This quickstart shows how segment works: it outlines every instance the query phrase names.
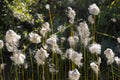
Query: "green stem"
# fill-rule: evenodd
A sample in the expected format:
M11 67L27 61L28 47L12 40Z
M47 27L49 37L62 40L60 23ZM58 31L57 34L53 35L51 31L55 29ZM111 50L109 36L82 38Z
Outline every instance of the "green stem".
M120 65L118 65L118 74L120 74ZM118 80L120 80L120 77L118 77Z
M49 11L50 23L52 31L52 35L54 33L53 28L53 23L52 19L51 10L49 8L48 12ZM52 63L54 63L54 52L52 50ZM54 73L52 71L52 80L54 80Z
M60 80L61 80L63 76L62 75L62 74L66 75L62 72L64 71L63 65L64 67L63 62L62 60L59 65L61 69L59 76L60 76ZM63 46L63 42L61 41L60 47L62 50ZM61 33L61 35L62 35L62 34ZM61 56L62 58L62 55Z
M42 66L43 69L43 73L42 80L45 80L44 71L44 63Z
M26 70L26 76L27 76L26 80L28 80L29 79L28 74L28 70Z
M109 80L109 66L108 68L108 80Z
M94 24L92 26L92 37L93 35L92 42L93 40L92 44L93 43L95 42L95 38L96 28L95 20L96 22L96 17L94 15ZM94 80L94 76L95 76L93 71L92 76L92 80ZM95 57L93 54L92 58L93 56L93 61ZM97 76L96 74L96 78L97 80Z
M54 63L54 51L52 51L52 63ZM54 72L52 70L52 80L54 80Z
M2 58L2 49L0 49L1 59L1 60L3 63ZM1 75L0 75L1 79L2 80L3 80L3 76ZM0 74L2 73L2 70L0 70Z
M65 30L70 27L71 27L71 24L67 26L62 30ZM61 33L61 31L59 31L53 34L57 34L56 35Z
M70 35L73 36L74 36L74 33L73 24L71 24L70 31ZM75 67L75 66L73 62L72 63L72 71ZM74 49L73 45L72 48Z
M34 80L34 74L33 65L32 54L30 54L30 57L32 69L32 80Z
M96 19L96 16L94 16L94 21L93 32L93 42L95 42L95 38L96 28L96 21L95 23Z
M73 24L71 24L70 29L70 36L73 36L74 34Z
M40 76L39 73L39 65L37 65L37 72L38 80L40 79L39 76Z
M91 33L92 31L92 35L93 39L92 37L92 43L96 42L94 40L94 25L92 25L92 29Z
M98 73L97 77L98 76L98 80L99 80L100 77L99 76L101 76L100 65L102 63L99 63L98 66L99 70ZM99 60L98 54L97 56L97 60Z
M94 72L92 70L92 80L94 80Z
M50 23L52 31L52 35L54 31L53 30L53 23L52 19L51 10L49 8L48 12L49 11Z
M58 69L58 57L56 52L55 56L56 54L55 58L56 56L56 69ZM56 80L58 80L59 76L57 72L56 75Z
M112 75L112 80L114 80L114 74L113 65L111 63L111 67Z
M66 69L66 61L65 60L60 62L62 63L58 65L62 66L61 67L61 71L60 75L61 79L60 80L66 79L66 72L67 74ZM64 46L62 41L61 43L61 49L64 49L63 45ZM62 37L62 32L61 35Z
M76 69L75 68L74 62L72 62L72 70Z
M116 37L105 33L99 32L95 32L98 34L105 36L110 37L114 39L118 39Z
M94 71L92 71L92 80L94 80L95 74L94 76ZM94 62L95 57L94 53L93 55L92 53L92 59Z
M67 73L66 68L67 68L66 65L66 60L65 63L65 69L64 67L65 73L65 80L66 78Z
M18 78L18 66L16 66L16 80L20 80Z
M96 80L98 80L98 74L96 74Z
M22 80L24 80L24 70L22 65Z
M3 66L4 64L2 52L2 49L0 49L1 59ZM0 80L5 80L5 76L4 69L3 67L3 77L1 74L1 78L4 78Z
M87 71L86 68L87 70L86 63L87 60L86 55L86 46L84 46L84 73L85 77L84 75L84 80L87 80Z
M72 70L76 69L75 68L75 64L76 63L72 62ZM72 47L75 51L75 46L73 46Z

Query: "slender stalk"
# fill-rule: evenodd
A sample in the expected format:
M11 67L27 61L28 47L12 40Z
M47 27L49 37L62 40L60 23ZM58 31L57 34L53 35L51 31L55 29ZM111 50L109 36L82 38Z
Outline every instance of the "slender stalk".
M108 68L108 80L109 80L109 66Z
M56 61L56 69L58 69L58 58L57 54L55 54L56 56L55 55ZM56 80L58 80L59 76L57 72L56 73Z
M3 66L4 64L2 52L2 49L0 49L1 59ZM1 74L1 78L4 78L0 80L5 80L5 76L4 69L3 67L3 77Z
M98 34L109 37L115 39L116 39L116 37L105 33L99 32L95 32Z
M42 80L45 80L44 71L44 63L42 66L43 69L43 73Z
M66 69L66 61L65 60L60 62L62 63L58 65L62 66L61 67L61 73L60 74L61 80L66 79L66 72L67 74ZM61 49L65 48L63 46L63 42L61 42ZM61 35L62 35L62 34L61 33Z
M40 78L39 75L40 77L39 72L39 65L37 65L37 72L38 80L40 80Z
M98 80L98 74L96 74L96 80Z
M93 38L92 39L92 43L96 42L95 41L95 39L96 27L95 20L96 22L96 17L94 15L94 24L92 26L92 34ZM93 71L92 76L92 80L94 80L94 76L95 76ZM93 54L92 58L93 56L93 61L95 57ZM98 76L96 74L96 80Z
M73 36L74 34L73 24L71 24L70 29L70 36Z
M75 69L75 65L72 61L72 70Z
M26 76L26 80L30 79L28 77L28 70L26 70L25 73Z
M24 69L22 65L22 80L24 80Z
M98 66L99 70L97 76L97 80L99 80L100 77L98 76L101 76L100 65L102 63L99 63ZM98 54L97 56L97 60L99 60Z
M94 72L92 70L92 80L94 80Z
M33 65L32 54L30 54L30 58L32 69L32 80L34 80L34 74Z
M52 63L54 63L54 52L52 50ZM52 80L54 80L54 72L52 70Z
M114 80L114 74L113 65L111 63L111 67L112 75L112 80Z
M16 66L15 70L16 68L16 80L19 80L18 75L18 67Z
M0 70L0 74L1 80L3 80L2 71L3 70ZM1 59L1 60L3 63L2 58L2 49L0 49Z
M94 23L91 28L92 28L92 31L91 31L93 39L92 37L92 43L96 42L94 40Z
M84 80L87 80L87 71L86 68L87 70L86 63L87 60L86 55L86 46L84 44Z
M92 71L92 80L94 80L95 76L94 71ZM94 53L93 55L92 53L92 59L94 62L95 57Z
M93 42L95 42L95 37L96 29L96 25L95 20L96 22L96 16L94 16L94 21L93 32Z
M44 73L47 77L44 79L50 79L49 67L49 63L47 66L47 63L45 67L44 65L42 66L43 70L43 75ZM42 44L44 47L45 43L45 42L47 38L48 33L47 32L46 37L43 37L42 40Z
M70 35L73 36L74 34L73 24L71 24L70 29ZM72 63L72 71L75 67L75 66L73 62ZM72 48L74 48L73 45Z
M52 10L48 9L49 13L50 22L52 33L53 34L54 33L53 28L53 22L52 18L51 11ZM52 50L52 63L54 63L54 52ZM52 71L52 80L54 80L54 73Z
M118 74L120 74L120 65L118 65ZM118 80L120 80L120 77L118 77Z
M1 74L2 72L0 70L0 76L1 78L0 79L3 80L3 78Z
M45 77L45 80L49 80L50 78L49 74L50 76L49 72L49 68L47 63L45 67L45 72L47 73L44 75L48 77Z
M62 74L66 75L62 72L64 71L63 65L64 67L63 62L62 60L59 65L61 69L59 76L60 76L60 78L61 80L63 76L62 75ZM63 49L63 42L61 40L60 48ZM61 35L62 35L62 34L61 33ZM62 55L61 56L62 58Z
M73 61L72 63L72 69L73 71L75 69L75 65ZM72 48L73 49L75 49L73 45ZM73 34L72 35L73 37Z
M73 61L72 63L72 69L73 71L75 69L75 65ZM72 47L75 51L75 46L73 46Z
M53 23L52 18L51 11L52 10L48 9L49 13L50 23L52 31L52 35L54 31L53 30Z
M65 69L64 67L65 73L65 80L66 78L67 73L66 68L66 60L65 63Z
M86 64L87 68L86 66L86 72L87 78L85 79L89 80L89 76L87 75L89 75L89 71L88 66L89 68L89 62L88 61L90 60L87 59L89 55L88 56L88 52L86 48Z

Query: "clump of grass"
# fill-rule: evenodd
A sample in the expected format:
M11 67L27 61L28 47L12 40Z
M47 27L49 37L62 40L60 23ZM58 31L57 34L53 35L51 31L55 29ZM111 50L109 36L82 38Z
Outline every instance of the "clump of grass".
M64 10L62 11L66 11L66 17L68 17L68 21L64 22L63 20L62 24L65 26L63 26L56 31L57 29L56 25L59 26L59 25L56 19L56 15L61 16L62 15L54 14L56 13L51 11L56 8L56 5L51 4L47 4L43 1L44 7L42 5L40 8L41 10L45 7L47 11L47 15L45 15L44 10L43 11L43 15L38 13L34 8L32 10L32 6L33 4L35 8L36 7L38 6L39 1L35 0L31 1L24 1L20 0L18 4L17 1L18 0L14 0L10 3L6 0L5 1L8 7L13 13L12 13L14 18L18 20L18 22L23 23L25 22L33 26L28 28L31 28L26 30L24 33L24 28L21 28L24 26L18 26L18 28L15 28L12 24L12 29L9 30L4 33L6 33L4 43L5 43L3 48L3 44L1 41L0 44L1 64L4 64L3 53L5 53L1 50L6 50L6 52L14 56L9 56L12 61L12 62L11 66L15 65L14 73L15 71L15 80L21 80L19 79L26 80L24 79L37 80L61 80L65 79L65 80L69 78L71 80L92 80L96 79L97 80L101 79L100 69L102 69L100 65L101 61L98 61L102 53L101 48L102 46L98 43L97 42L97 36L102 35L110 38L117 39L115 36L112 36L108 34L97 31L99 26L97 25L99 21L98 19L103 16L98 16L101 11L100 10L98 6L94 3L90 5L87 12L89 11L90 15L87 21L81 21L78 25L77 16L78 15L73 8L69 6ZM112 49L109 49L107 53L104 50L107 60L108 58L107 63L111 65L112 80L116 79L113 62L114 62L115 54L111 55L106 55L114 52L111 52ZM1 80L5 80L6 78L4 70L1 70L2 66L0 66L0 69L3 74L4 75L0 75ZM65 42L60 42L61 36L65 36L66 40L63 41ZM108 79L110 79L110 71L108 71ZM26 64L26 62L28 64L26 69L25 65ZM90 25L92 26L90 30L89 29ZM120 43L119 39L117 43ZM9 74L9 77L11 77L11 74ZM86 23L89 21L90 24ZM36 13L35 15L34 13L35 11ZM15 24L18 25L20 24ZM63 35L66 34L68 35ZM98 34L100 35L95 35ZM20 51L22 52L17 52ZM88 74L91 73L93 74Z

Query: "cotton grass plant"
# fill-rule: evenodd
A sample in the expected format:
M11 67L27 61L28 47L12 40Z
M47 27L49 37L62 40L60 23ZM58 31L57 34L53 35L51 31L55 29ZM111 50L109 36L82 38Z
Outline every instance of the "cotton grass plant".
M112 73L112 78L108 77L111 80L116 80L115 76L116 77L113 64L115 61L118 66L119 66L120 62L120 60L118 56L116 56L112 49L108 48L107 47L105 51L102 50L102 46L97 39L98 34L109 37L113 38L120 43L120 39L115 37L108 34L102 33L97 31L98 26L97 24L98 18L102 10L100 8L96 3L90 4L88 6L88 11L85 11L89 13L89 14L88 18L83 20L79 22L77 11L72 6L68 6L63 10L66 18L66 22L63 21L62 24L57 24L56 15L61 16L57 14L54 14L53 10L54 10L53 4L43 3L43 6L40 7L42 12L42 8L44 8L43 12L45 11L46 13L39 12L38 14L34 9L32 14L31 6L34 5L34 7L38 6L38 0L24 1L20 0L17 4L17 0L13 0L10 4L7 0L5 0L9 9L11 10L14 17L22 22L27 22L32 25L33 25L32 28L27 30L20 33L19 30L23 31L21 27L20 26L18 31L16 28L9 28L5 33L4 37L0 42L0 50L1 58L0 56L1 61L0 65L0 76L1 80L6 80L6 74L4 70L8 64L4 63L3 51L2 50L6 49L6 52L10 54L9 58L11 61L10 71L16 72L13 76L15 80L69 80L97 80L102 79L101 76L103 69L102 71L101 64L105 61L106 61L108 69L110 64L111 70L112 72L109 71L108 74ZM104 60L103 61L102 55L103 53L106 60ZM11 77L12 73L7 76ZM35 11L36 13L37 14L33 15ZM120 79L118 75L117 77ZM118 72L120 73L119 69ZM44 16L41 15L43 14Z

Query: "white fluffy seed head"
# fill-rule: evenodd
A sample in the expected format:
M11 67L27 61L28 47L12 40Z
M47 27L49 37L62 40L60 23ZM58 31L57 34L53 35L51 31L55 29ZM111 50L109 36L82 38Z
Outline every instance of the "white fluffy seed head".
M70 36L68 39L69 44L71 48L75 46L78 42L79 40L78 36Z
M75 51L71 48L69 49L67 49L66 52L66 56L72 61L79 67L80 67L84 64L82 62L83 56L82 58L82 53L79 53Z
M42 65L45 64L45 60L49 55L46 50L45 51L42 47L39 51L39 48L38 51L37 51L35 56L34 57L36 60L38 65Z
M1 49L4 47L4 43L1 39L0 41L0 49Z
M12 30L8 30L6 33L5 37L6 43L5 43L8 51L11 52L12 52L17 49L18 45L19 45L19 41L21 38L21 36L16 33Z
M70 70L68 74L69 80L79 80L80 76L81 75L77 69L75 69L71 71Z
M50 9L50 5L48 4L46 4L45 7L48 11Z
M100 65L102 61L101 62L101 57L98 57L97 64Z
M90 14L94 15L98 15L100 12L100 10L98 6L94 3L91 5L90 5L88 9Z
M61 32L64 32L64 27L65 26L61 25L57 27L57 30Z
M84 21L85 22L80 22L78 27L77 28L80 38L80 39L83 45L84 44L86 47L91 39L90 37L89 39L90 34L88 26L86 22Z
M56 53L61 54L62 52L57 43L58 39L57 35L54 34L50 36L51 37L47 39L46 42L47 43L49 47L48 48L52 50L52 51Z
M114 62L114 58L115 54L112 50L113 49L107 48L104 52L105 57L106 55L107 60L107 64L112 64Z
M0 64L0 70L4 70L6 65L8 64L2 64L4 63Z
M57 39L58 41L57 35L54 35L54 34L50 36L51 37L47 39L46 42L48 44L52 46L56 45L57 43Z
M118 43L120 43L120 37L117 38Z
M76 12L70 7L68 7L68 14L67 14L69 18L74 20L76 15Z
M65 37L61 37L61 41L62 43L67 39Z
M50 26L51 25L47 22L45 22L42 26L41 31L40 29L40 33L41 33L43 37L46 37L47 33L51 31Z
M70 7L68 7L67 11L67 15L69 19L70 24L71 23L74 23L75 15L76 17L76 12Z
M89 51L92 53L97 54L95 55L101 54L101 45L96 43L95 43L91 44L91 46L89 47Z
M6 42L11 43L17 43L21 38L21 36L16 33L12 30L8 30L6 33L5 38Z
M33 43L40 43L41 41L41 36L40 36L36 33L31 32L30 34L29 32L29 40Z
M15 65L20 65L24 64L26 56L22 53L20 52L22 51L16 51L12 54L14 55L9 58L14 62Z
M92 15L89 15L88 20L91 24L94 24L94 19Z
M91 65L90 66L95 73L98 74L99 70L99 68L97 64L93 62L89 64Z
M120 58L119 57L115 57L115 61L117 65L120 65Z
M112 18L111 21L113 21L115 24L117 22L116 18Z

